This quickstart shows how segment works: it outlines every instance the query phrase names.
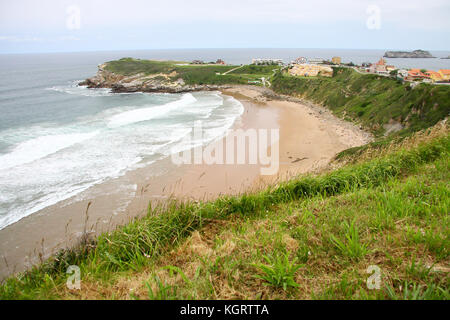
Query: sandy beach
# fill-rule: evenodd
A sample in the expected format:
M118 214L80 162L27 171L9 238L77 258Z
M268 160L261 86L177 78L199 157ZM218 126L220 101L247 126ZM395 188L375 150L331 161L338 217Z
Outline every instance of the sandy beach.
M168 158L157 162L149 166L128 172L123 176L93 187L79 195L38 212L0 231L0 279L14 272L22 271L63 248L73 246L79 242L85 229L93 237L123 224L132 219L146 214L149 203L163 203L171 198L194 201L213 199L226 194L238 194L262 188L270 184L300 174L319 170L325 167L336 154L346 149L368 143L371 139L370 135L351 124L335 117L326 109L291 101L271 100L264 96L265 89L245 86L240 86L222 91L226 95L230 95L241 101L245 108L244 112L234 125L233 129L279 129L280 138L278 142L280 169L275 176L260 176L261 164L230 165L223 164L192 164L177 166ZM86 209L90 203L89 211L86 215Z

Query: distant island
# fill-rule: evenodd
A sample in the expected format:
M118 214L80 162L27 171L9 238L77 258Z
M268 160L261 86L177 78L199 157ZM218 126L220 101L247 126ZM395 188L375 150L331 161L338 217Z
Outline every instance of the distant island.
M430 52L422 50L415 50L411 52L403 51L387 51L384 56L384 57L389 58L436 58L432 56Z
M450 56L446 57L442 57L441 59L450 59Z

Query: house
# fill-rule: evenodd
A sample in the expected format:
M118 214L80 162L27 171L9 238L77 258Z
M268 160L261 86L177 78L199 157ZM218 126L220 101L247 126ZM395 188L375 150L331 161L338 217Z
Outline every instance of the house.
M223 59L218 59L215 64L224 65L226 64L225 61L221 60Z
M398 69L394 66L392 65L386 65L386 71L389 72L396 70Z
M311 58L310 60L309 58L309 63L312 64L317 64L315 65L322 64L324 63L324 59L318 58Z
M282 59L252 59L252 64L257 65L278 65L280 66L284 64Z
M450 69L441 69L440 71L439 69L439 73L442 77L442 80L445 81L450 81Z
M304 64L308 63L308 62L307 58L303 57L300 57L296 59L291 63L296 64Z
M429 76L433 83L434 82L442 81L443 79L440 73L432 70L426 70L428 71L424 74L427 74Z
M408 71L403 69L399 69L397 75L399 77L403 78L407 78L408 76Z
M410 69L408 72L407 80L413 81L417 81L427 79L431 79L431 77L421 71L421 69Z
M318 65L306 64L294 64L292 68L289 70L289 74L295 76L302 76L306 77L311 76L317 76L319 75L327 77L332 77L333 73L333 69L331 67Z
M387 69L386 61L382 58L376 63L371 65L369 69L370 72L372 73L383 74L387 74L389 73Z
M333 57L332 59L332 63L338 65L342 64L341 63L341 57Z

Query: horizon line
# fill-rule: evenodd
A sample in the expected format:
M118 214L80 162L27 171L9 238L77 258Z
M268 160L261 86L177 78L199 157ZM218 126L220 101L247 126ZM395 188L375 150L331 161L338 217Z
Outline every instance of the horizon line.
M89 53L106 52L110 52L153 51L164 51L191 50L250 50L261 49L266 50L270 49L277 50L310 50L314 49L325 50L359 50L376 51L376 50L383 51L407 51L420 50L442 52L450 52L450 49L421 49L421 48L409 50L409 49L364 48L344 48L320 47L322 48L316 47L317 48L311 47L199 47L195 48L163 48L141 49L111 49L91 50L69 51L41 51L19 52L0 52L0 55L16 55L39 54L60 54L67 53L65 54L76 53Z

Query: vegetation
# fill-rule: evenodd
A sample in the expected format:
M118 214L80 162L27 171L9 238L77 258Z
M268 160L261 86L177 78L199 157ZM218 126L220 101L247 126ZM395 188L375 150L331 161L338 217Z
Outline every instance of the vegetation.
M359 122L381 137L390 123L397 122L406 126L403 130L369 145L344 151L332 165L337 168L320 174L302 176L255 193L224 197L211 202L191 203L171 203L164 207L149 208L147 216L132 222L89 243L83 243L77 248L63 251L55 257L25 273L7 279L0 287L0 299L222 299L449 299L449 272L450 142L448 124L441 122L449 113L450 87L421 84L412 90L408 85L390 78L359 74L350 69L334 68L334 77L298 78L274 71L273 66L244 66L233 71L234 66L206 65L182 65L178 63L127 59L107 63L106 69L121 74L175 74L190 84L244 83L262 76L270 78L275 92L302 97L324 105L338 115ZM77 265L81 271L81 290L71 290L66 287L67 267ZM379 278L381 286L373 288L367 285L372 275Z
M141 60L129 58L125 58L115 61L107 62L105 69L114 73L129 76L138 74L151 75L162 73L172 75L173 80L182 79L189 85L213 85L236 84L247 84L251 81L255 81L263 77L268 77L273 75L273 71L281 67L267 66L245 66L234 71L231 71L238 66L216 65L191 65L185 62L166 61ZM228 70L233 72L224 75Z
M150 208L147 216L99 238L96 242L65 252L24 274L8 279L0 288L0 299L94 298L99 299L337 299L449 299L448 263L450 238L449 229L449 168L450 138L446 127L437 131L428 131L385 149L375 156L368 151L358 157L360 161L320 175L303 176L256 193L233 197L223 197L213 202L197 203L175 203L165 208ZM69 290L65 285L67 277L66 270L69 265L79 265L82 277L81 290ZM366 272L371 264L381 269L381 288L369 290L366 281L370 275Z
M333 78L319 77L311 78L295 77L280 73L276 74L272 81L272 89L279 93L301 97L322 105L330 109L337 115L362 124L378 136L382 136L392 124L401 124L405 128L396 134L404 136L432 126L449 115L450 109L450 87L421 84L412 90L409 84L383 76L360 74L349 68L334 68L334 74Z

